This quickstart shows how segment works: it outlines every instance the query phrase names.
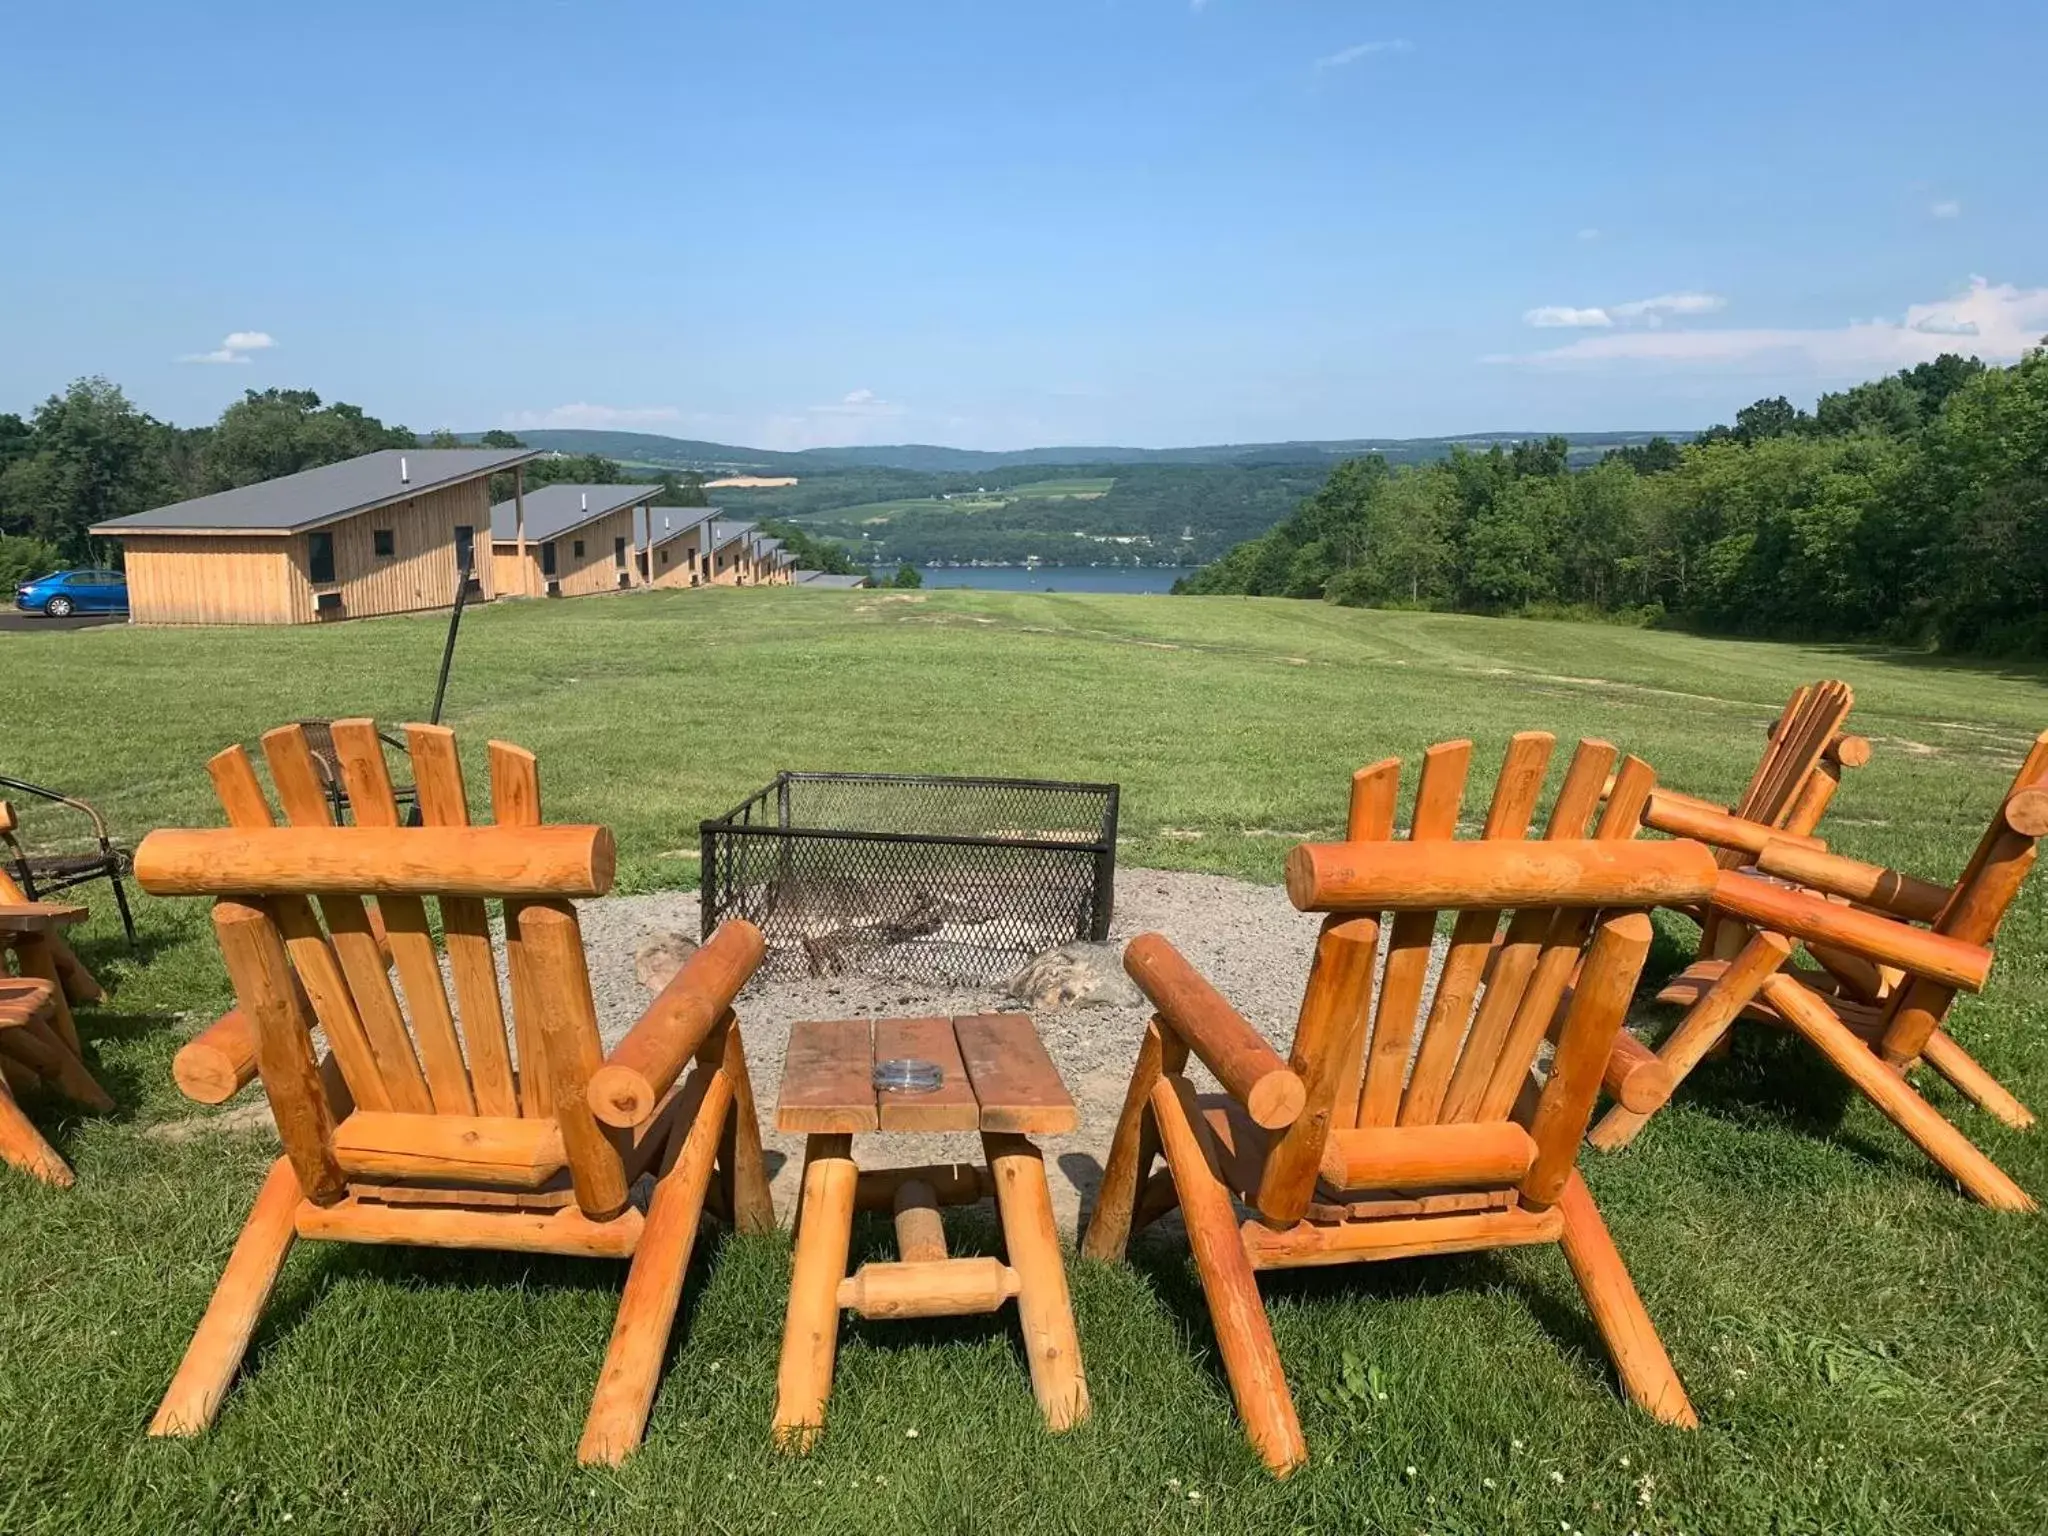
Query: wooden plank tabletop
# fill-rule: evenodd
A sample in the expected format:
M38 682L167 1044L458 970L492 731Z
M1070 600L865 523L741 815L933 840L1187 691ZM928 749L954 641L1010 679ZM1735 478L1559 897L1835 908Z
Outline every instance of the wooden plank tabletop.
M1078 1128L1078 1112L1028 1015L1019 1012L955 1018L954 1031L980 1106L982 1130L1026 1134L1067 1134Z
M53 932L57 928L85 921L90 913L85 906L45 902L0 903L0 932L17 933Z
M792 1025L777 1102L776 1125L784 1133L953 1132L976 1130L1034 1135L1067 1134L1078 1128L1078 1113L1028 1014L1008 1013L970 1016L866 1020L799 1021ZM872 1079L874 1063L900 1057L936 1062L944 1073L940 1087L931 1093L875 1092Z
M847 1133L877 1130L880 1122L872 1078L871 1029L868 1020L799 1021L791 1025L777 1107L777 1129L789 1133Z
M880 1129L893 1132L941 1132L977 1130L981 1120L975 1094L955 1038L953 1020L943 1017L876 1020L873 1026L873 1062L910 1058L938 1064L944 1075L939 1088L929 1092L884 1091L878 1094Z

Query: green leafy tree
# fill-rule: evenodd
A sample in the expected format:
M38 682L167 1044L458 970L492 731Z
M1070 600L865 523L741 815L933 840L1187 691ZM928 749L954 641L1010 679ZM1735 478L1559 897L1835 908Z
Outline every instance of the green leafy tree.
M0 475L0 532L29 536L57 549L64 560L82 561L91 558L89 526L156 505L172 490L163 455L168 429L137 409L116 385L97 377L77 380L61 395L51 395L33 414L26 450L15 437L13 453Z
M359 456L380 449L417 447L417 437L404 427L388 426L357 406L339 402L326 406L313 390L272 389L246 392L243 400L228 407L214 428L204 454L205 476L211 491L246 485Z

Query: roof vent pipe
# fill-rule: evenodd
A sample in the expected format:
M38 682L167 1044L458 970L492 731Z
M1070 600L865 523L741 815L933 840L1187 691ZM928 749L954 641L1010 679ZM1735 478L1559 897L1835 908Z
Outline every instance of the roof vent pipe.
M580 511L588 512L588 501L587 492L580 494Z
M401 484L409 484L409 470L407 457L401 454L399 467Z

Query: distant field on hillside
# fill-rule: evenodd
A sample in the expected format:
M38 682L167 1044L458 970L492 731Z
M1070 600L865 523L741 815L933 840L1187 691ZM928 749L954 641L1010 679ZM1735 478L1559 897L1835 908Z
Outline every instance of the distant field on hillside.
M620 1471L576 1469L573 1449L618 1307L619 1267L550 1259L323 1247L295 1253L217 1429L190 1443L142 1436L274 1149L253 1135L162 1141L149 1134L195 1113L170 1087L172 1052L230 1002L203 901L139 899L140 947L126 951L101 890L82 947L116 992L79 1023L120 1114L87 1119L31 1104L80 1177L60 1192L0 1170L9 1236L0 1246L0 1456L9 1529L246 1529L621 1529L792 1530L1342 1532L2034 1533L2048 1527L2048 1247L2039 1217L2000 1216L1964 1202L1895 1130L1791 1044L1756 1032L1693 1078L1625 1156L1586 1158L1587 1177L1704 1423L1695 1433L1662 1429L1623 1403L1560 1256L1548 1248L1276 1278L1265 1289L1314 1460L1284 1485L1265 1477L1235 1422L1183 1241L1170 1231L1139 1242L1132 1265L1072 1264L1094 1420L1070 1435L1041 1432L1008 1319L848 1326L824 1449L798 1463L767 1448L790 1254L788 1234L701 1241L644 1448ZM721 589L484 606L465 621L448 703L479 805L485 741L500 736L537 751L547 817L612 826L625 890L694 883L698 824L788 767L1038 776L1122 783L1120 884L1161 866L1276 881L1291 843L1341 831L1351 770L1389 754L1404 759L1404 806L1426 745L1461 735L1476 740L1469 827L1512 730L1604 736L1686 790L1724 799L1741 789L1776 707L1799 680L1847 677L1876 756L1846 782L1825 829L1837 849L1947 880L1958 871L2048 705L2041 669L1950 666L1883 649L1775 646L1606 627L1343 609L1289 600ZM371 713L392 724L426 713L444 630L432 616L288 629L0 633L8 770L95 800L125 844L158 824L219 825L205 758L286 719ZM1990 988L1953 1016L1956 1036L2037 1110L2048 1105L2048 877L2037 872L2006 926ZM2028 1189L2048 1195L2048 1134L2010 1132L1937 1090L1936 1101ZM1653 967L1670 968L1694 931L1667 913ZM764 1109L782 1064L753 1064ZM886 1220L855 1239L877 1253ZM1291 1018L1257 1020L1284 1042Z

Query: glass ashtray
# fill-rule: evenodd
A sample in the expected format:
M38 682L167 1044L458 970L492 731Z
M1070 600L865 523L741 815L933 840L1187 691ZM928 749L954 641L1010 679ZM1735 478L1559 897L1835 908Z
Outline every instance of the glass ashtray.
M938 1063L923 1059L899 1058L875 1062L872 1072L872 1086L876 1091L920 1094L933 1092L940 1088L944 1080L944 1070Z

